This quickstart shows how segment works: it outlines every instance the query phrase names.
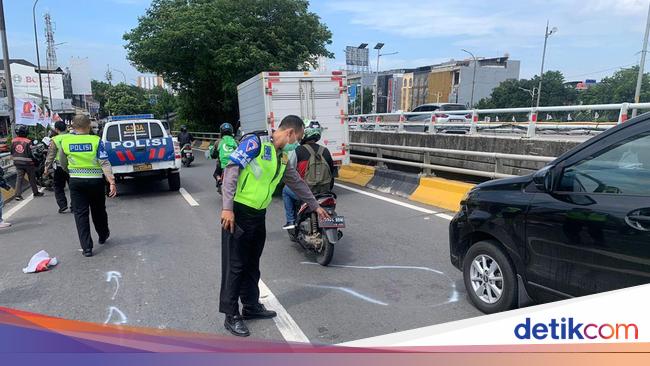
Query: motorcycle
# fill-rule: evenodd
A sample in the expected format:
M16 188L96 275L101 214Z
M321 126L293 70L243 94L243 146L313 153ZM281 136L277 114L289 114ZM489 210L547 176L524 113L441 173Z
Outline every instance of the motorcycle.
M330 215L330 219L324 220L320 220L318 216L315 212L309 212L308 204L304 203L298 208L297 221L294 229L288 230L290 239L299 244L304 249L316 254L316 262L325 267L331 262L334 251L334 247L343 236L341 228L345 228L345 220L343 216L336 216L336 200L337 196L333 193L317 194L316 198L319 203Z
M36 180L38 185L47 189L48 190L53 190L53 181L51 176L45 172L45 163L47 155L48 150L48 146L45 141L34 140L33 144L31 148L34 159L35 167L35 174Z
M191 145L190 144L186 144L182 147L181 152L182 162L183 166L188 167L189 167L194 160L193 150Z

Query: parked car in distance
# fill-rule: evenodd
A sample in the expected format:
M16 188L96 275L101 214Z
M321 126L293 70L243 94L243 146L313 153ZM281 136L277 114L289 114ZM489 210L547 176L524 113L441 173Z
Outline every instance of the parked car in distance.
M453 111L461 111L469 109L465 105L450 103L429 103L418 106L410 112L436 112L436 130L440 132L449 132L464 133L469 131L469 123L472 115L463 113L456 113ZM428 132L429 126L409 126L407 122L429 122L431 118L431 114L423 114L419 115L407 115L406 119L405 130L413 132ZM446 126L445 124L455 124L456 126ZM458 124L463 124L468 126L457 126Z
M461 202L461 208L450 224L450 258L453 265L462 271L469 298L477 308L486 313L500 312L533 302L547 302L650 283L650 112L598 135L567 152L534 174L485 182L474 187Z

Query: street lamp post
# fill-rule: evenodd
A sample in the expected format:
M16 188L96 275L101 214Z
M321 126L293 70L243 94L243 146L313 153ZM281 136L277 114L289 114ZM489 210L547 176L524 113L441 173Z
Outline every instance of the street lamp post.
M365 76L364 70L367 71L366 69L362 69L360 82L361 90L361 111L360 115L364 113L364 88L363 84L364 74ZM358 47L358 49L364 49L369 45L366 43L361 43Z
M533 87L533 89L532 90L521 87L518 87L518 89L525 91L531 94L531 108L534 104L535 98L535 94L538 90L537 87Z
M124 72L114 68L112 68L112 70L117 72L121 74L122 74L124 81L125 84L127 84L127 78Z
M547 24L546 26L544 43L542 59L541 66L540 78L539 83L537 90L538 96L537 94L537 99L536 108L539 108L540 101L541 95L542 82L544 69L545 56L548 37L556 32L557 32L557 27L553 27L549 32L549 22L547 19Z
M648 39L650 31L650 7L649 5L648 15L646 23L646 29L645 31L644 40L639 67L639 70L635 92L634 102L639 104L640 99L640 95L644 70ZM632 118L636 117L637 113L637 109L635 107L632 111Z
M378 84L379 68L380 56L386 56L398 54L400 52L395 52L382 54L380 51L383 47L385 43L377 43L377 45L373 48L377 50L377 59L375 76L374 87L373 109L373 113L377 113L377 110L379 101L379 97L378 92L379 91Z
M38 40L36 20L35 11L36 6L39 0L35 0L33 6L33 22L36 52L38 70L39 84L40 89L41 105L43 106L45 105L44 98L42 81L40 59Z
M0 38L2 42L3 64L4 68L5 84L7 92L8 100L9 120L12 137L15 137L15 105L12 82L13 82L10 68L9 55L6 33L6 30L3 1L0 0Z
M473 71L472 86L471 93L470 108L472 108L474 104L473 105L474 98L475 82L476 74L477 60L473 53L464 49L461 50L469 54L473 59Z

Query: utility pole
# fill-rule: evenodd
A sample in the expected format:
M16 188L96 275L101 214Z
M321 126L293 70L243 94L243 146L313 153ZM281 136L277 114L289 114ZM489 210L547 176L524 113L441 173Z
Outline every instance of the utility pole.
M15 137L15 103L13 91L12 78L10 67L10 61L7 41L5 20L3 0L0 0L0 36L2 43L3 60L5 83L7 91L10 126L12 137Z
M549 28L549 22L547 19L547 24L546 26L544 43L542 59L541 67L539 84L537 90L538 96L537 94L537 99L536 108L539 108L540 101L541 95L542 82L544 69L545 57L547 42L549 36L558 31L556 27L554 27L549 31L548 26Z
M648 39L650 31L650 4L649 6L648 15L646 23L645 36L644 34L643 48L641 54L641 58L639 66L639 71L637 79L636 89L635 92L634 103L639 103L640 99L640 95L644 70L645 60L646 56ZM637 113L637 109L635 107L632 111L632 118L636 117Z
M44 98L42 80L40 60L38 40L37 31L36 20L35 9L37 4L39 0L35 0L33 6L33 22L34 32L36 51L38 71L39 83L40 90L41 104L43 106L45 105Z
M472 57L473 61L473 69L472 88L471 93L470 108L473 108L475 85L476 74L477 60L473 53L464 49L461 50L467 53Z

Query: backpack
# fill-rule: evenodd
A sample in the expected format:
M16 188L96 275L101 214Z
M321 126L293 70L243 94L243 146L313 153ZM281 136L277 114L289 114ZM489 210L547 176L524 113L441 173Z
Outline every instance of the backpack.
M323 156L324 147L319 145L316 152L308 143L304 145L310 155L307 169L305 173L304 180L314 194L322 193L326 193L330 191L330 186L332 177L329 165L328 165Z

